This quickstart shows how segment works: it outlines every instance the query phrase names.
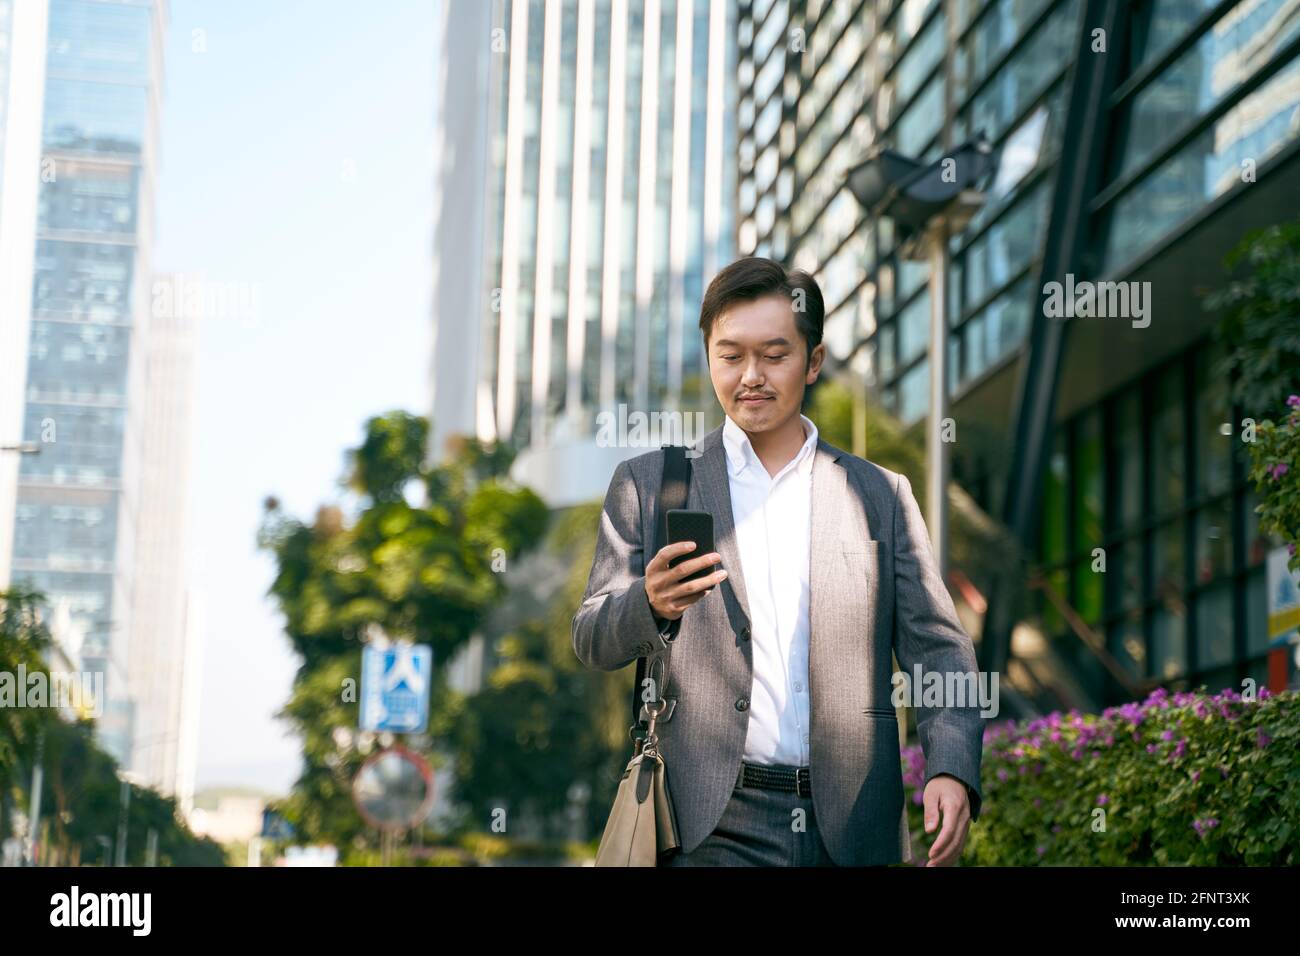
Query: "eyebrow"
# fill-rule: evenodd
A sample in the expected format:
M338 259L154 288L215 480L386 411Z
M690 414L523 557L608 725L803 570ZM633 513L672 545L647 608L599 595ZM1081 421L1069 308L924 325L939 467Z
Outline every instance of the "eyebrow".
M777 337L761 343L761 347L775 346L782 345L786 346L790 345L790 341L782 337ZM715 340L714 345L718 347L741 347L739 343L726 339Z

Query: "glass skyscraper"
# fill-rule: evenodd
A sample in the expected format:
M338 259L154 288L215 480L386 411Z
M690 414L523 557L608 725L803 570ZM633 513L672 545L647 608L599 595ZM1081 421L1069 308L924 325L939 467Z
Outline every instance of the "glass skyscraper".
M167 9L163 0L50 0L41 155L48 173L41 185L36 233L23 439L41 444L41 454L23 458L15 510L12 576L43 589L52 603L66 602L82 643L76 650L84 670L104 670L107 701L99 726L102 743L125 765L129 765L132 727L128 674L135 519L144 502L136 500L143 364L140 343L148 324L151 278L149 261L163 42Z
M598 448L596 414L622 406L645 413L714 408L697 329L698 308L707 280L733 257L735 175L735 4L729 0L496 0L490 3L445 0L439 63L434 378L435 441L457 432L511 441L521 452L515 472L557 506L602 495L616 460L646 449Z
M1087 707L1131 698L1145 682L1206 683L1215 689L1266 676L1265 560L1270 544L1257 532L1243 449L1234 424L1257 411L1234 408L1213 369L1212 316L1202 305L1204 287L1226 282L1221 258L1247 232L1300 214L1300 0L1146 0L1112 5L1066 0L753 0L739 11L739 254L768 255L815 273L827 300L826 341L839 374L875 407L917 427L929 412L930 267L901 256L891 221L870 216L844 187L846 172L878 144L930 162L980 131L992 141L1002 160L984 207L949 247L947 384L958 435L952 451L952 477L992 515L1004 509L1008 478L1007 425L1018 413L1017 372L1030 357L1047 237L1068 228L1062 198L1082 195L1082 244L1071 268L1080 280L1151 283L1150 327L1113 319L1071 320L1056 382L1056 404L1037 525L1028 542L1049 589L1037 591L1037 619L1048 649L1072 680L1055 700L1043 687L1044 704ZM1070 85L1077 69L1102 70L1104 97L1093 111L1098 132L1085 146L1076 136L1089 115ZM1099 40L1088 14L1112 9L1117 17ZM1109 556L1106 574L1091 569L1097 547Z
M10 579L14 511L19 465L18 446L23 432L24 388L31 308L32 270L40 163L41 97L48 9L45 0L16 4L11 0L0 0L0 450L0 589L6 586Z

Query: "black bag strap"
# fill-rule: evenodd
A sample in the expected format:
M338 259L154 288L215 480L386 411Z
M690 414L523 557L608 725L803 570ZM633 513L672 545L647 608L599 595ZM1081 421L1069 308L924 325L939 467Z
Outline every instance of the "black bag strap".
M666 516L668 510L681 509L686 506L692 472L692 468L684 446L663 446L664 455L661 485L657 501L656 530L654 548L643 556L645 565L668 543ZM631 702L632 730L635 736L635 730L641 725L642 692L643 683L649 663L647 657L639 657L637 663L636 673ZM661 694L665 691L665 687L659 689Z

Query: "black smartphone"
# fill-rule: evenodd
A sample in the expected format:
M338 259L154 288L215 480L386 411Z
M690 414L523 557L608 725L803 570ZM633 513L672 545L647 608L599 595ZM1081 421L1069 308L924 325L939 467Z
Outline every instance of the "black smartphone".
M669 567L674 567L683 562L715 552L713 520L711 512L682 509L671 509L666 512L668 543L672 544L687 541L696 542L696 548L691 552L673 559L669 561ZM704 577L715 572L716 566L703 568L681 580L688 581Z

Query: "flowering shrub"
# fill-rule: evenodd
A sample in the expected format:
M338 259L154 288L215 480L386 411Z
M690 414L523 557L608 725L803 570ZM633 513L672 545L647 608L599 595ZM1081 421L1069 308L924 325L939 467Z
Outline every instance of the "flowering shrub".
M1250 476L1262 500L1257 509L1261 530L1279 535L1288 546L1290 554L1289 566L1292 571L1300 570L1300 467L1296 466L1300 453L1300 395L1293 394L1287 400L1288 414L1280 423L1266 420L1257 425L1255 442L1248 444L1252 465Z
M1025 723L1001 722L985 729L981 818L972 824L963 865L1296 865L1300 860L1300 696L1293 692L1274 695L1262 688L1253 702L1228 689L1213 697L1203 691L1171 693L1161 688L1142 702L1109 708L1101 714L1057 713ZM935 834L924 834L922 815L923 756L918 745L903 748L902 765L915 862L924 863Z

